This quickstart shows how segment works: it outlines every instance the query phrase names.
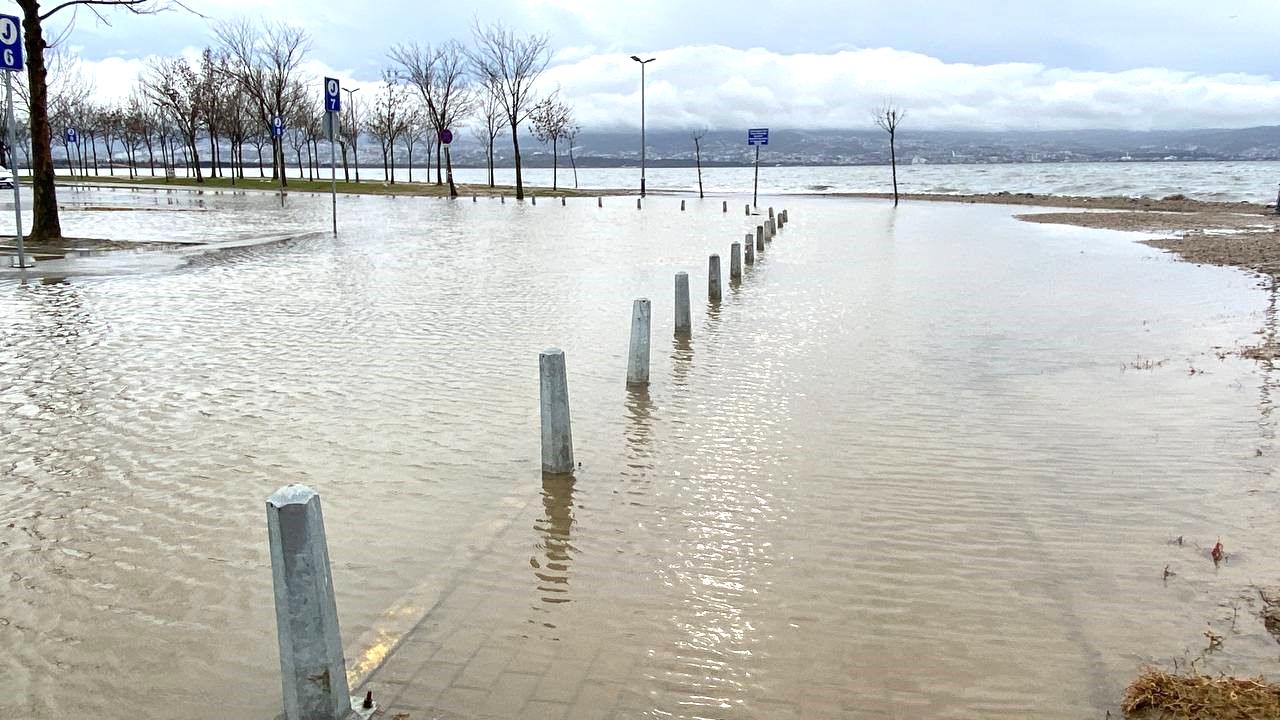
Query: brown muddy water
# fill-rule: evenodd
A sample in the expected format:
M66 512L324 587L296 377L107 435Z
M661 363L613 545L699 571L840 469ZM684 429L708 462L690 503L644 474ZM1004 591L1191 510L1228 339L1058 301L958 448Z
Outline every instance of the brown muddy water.
M630 717L1104 718L1140 666L1201 656L1209 628L1226 638L1201 667L1240 675L1280 672L1280 646L1265 630L1251 585L1280 582L1273 369L1216 353L1275 323L1268 292L1240 272L1182 264L1121 234L1016 222L1012 208L786 199L793 221L717 308L705 304L705 261L748 231L739 200L723 215L719 202L655 198L639 213L630 199L540 204L342 197L342 235L176 260L151 253L66 281L0 282L0 710L15 718L268 718L278 712L280 692L264 515L265 497L284 483L307 482L323 493L343 637L350 642L429 576L479 592L476 612L433 620L480 626L499 644L610 651L629 659ZM539 469L537 352L553 344L566 349L579 471L576 483L543 483ZM213 235L262 226L324 229L328 199L208 194L199 215ZM652 388L644 395L624 388L631 299L654 299ZM693 341L672 342L672 274L688 270L695 299ZM1216 569L1207 553L1218 537L1232 556ZM93 222L130 224L129 213L104 213Z

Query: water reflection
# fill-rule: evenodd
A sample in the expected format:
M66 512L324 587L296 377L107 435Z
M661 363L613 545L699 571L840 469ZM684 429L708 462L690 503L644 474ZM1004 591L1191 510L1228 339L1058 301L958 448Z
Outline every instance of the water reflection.
M574 476L543 473L542 485L543 517L536 521L534 527L538 537L537 554L529 559L533 569L540 602L552 605L570 602L570 567L572 556L578 551L571 543L571 533L574 522L573 502ZM544 626L554 628L556 624L544 620Z
M675 336L672 342L672 351L670 356L672 363L672 381L674 386L680 388L687 387L691 368L694 357L692 343L689 337Z

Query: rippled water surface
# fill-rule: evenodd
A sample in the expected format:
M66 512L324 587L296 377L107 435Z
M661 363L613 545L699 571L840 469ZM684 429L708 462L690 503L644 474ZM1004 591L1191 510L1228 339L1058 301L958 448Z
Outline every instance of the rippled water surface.
M629 198L526 204L367 197L342 199L342 234L102 270L67 279L0 280L0 709L18 717L265 718L278 711L280 691L264 517L264 498L283 483L306 482L322 491L344 636L350 642L427 577L482 587L490 599L463 621L526 644L611 649L635 662L629 679L648 717L820 717L1102 717L1140 666L1201 653L1206 626L1227 637L1206 667L1239 674L1277 673L1280 650L1259 619L1251 584L1280 581L1271 368L1216 354L1274 323L1269 294L1243 273L1179 263L1120 234L1015 222L1008 208L786 199L793 221L718 306L704 303L706 260L756 224L717 203L653 198L641 213ZM566 349L579 471L572 483L539 474L537 352L552 344ZM323 229L328 198L205 195L201 203L221 232ZM630 304L636 296L654 299L652 387L642 394L624 388ZM672 273L689 271L695 299L693 340L672 341ZM1207 551L1220 536L1232 559L1216 570Z

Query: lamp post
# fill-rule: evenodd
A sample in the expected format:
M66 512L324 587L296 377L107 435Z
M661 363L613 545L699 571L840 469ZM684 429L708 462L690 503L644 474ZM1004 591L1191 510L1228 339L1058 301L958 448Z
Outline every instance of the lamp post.
M349 89L344 88L341 90L347 94L348 106L350 110L352 129L353 127L352 149L353 159L355 167L355 182L359 184L359 168L358 141L359 129L356 124L357 122L357 116L355 109L353 95L361 88Z
M651 58L643 61L639 56L633 55L631 59L641 64L642 73L642 80L641 84L642 96L641 120L642 130L641 175L640 191L641 197L645 197L646 191L646 180L645 176L646 158L645 117L645 67L648 63L652 62L657 58Z

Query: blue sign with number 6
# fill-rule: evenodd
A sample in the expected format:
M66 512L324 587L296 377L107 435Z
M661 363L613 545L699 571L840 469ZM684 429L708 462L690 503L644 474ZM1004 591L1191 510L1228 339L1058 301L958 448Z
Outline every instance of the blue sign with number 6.
M0 70L9 71L20 71L24 69L24 60L21 40L20 21L16 16L0 15Z

